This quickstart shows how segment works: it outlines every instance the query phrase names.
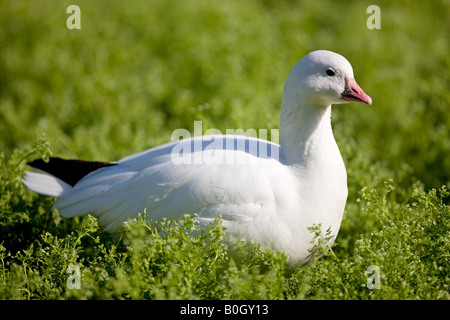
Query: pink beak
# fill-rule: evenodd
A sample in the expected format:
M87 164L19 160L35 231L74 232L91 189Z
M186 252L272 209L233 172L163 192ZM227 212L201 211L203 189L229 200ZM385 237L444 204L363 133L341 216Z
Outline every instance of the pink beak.
M345 77L345 89L341 96L344 100L351 101L353 101L363 103L370 105L372 104L372 100L359 86L356 82L355 79L351 78Z

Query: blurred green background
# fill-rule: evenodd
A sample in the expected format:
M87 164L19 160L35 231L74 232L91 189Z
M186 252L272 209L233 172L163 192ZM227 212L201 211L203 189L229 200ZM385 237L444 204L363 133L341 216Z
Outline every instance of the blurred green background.
M313 49L328 49L342 54L352 63L358 84L373 98L373 107L354 104L334 107L333 119L336 138L350 170L354 158L362 156L367 163L382 163L391 171L421 180L427 188L448 184L450 180L449 85L449 1L243 1L239 0L223 1L193 0L189 1L57 1L49 0L11 1L1 0L0 6L0 148L7 156L13 149L28 146L35 136L45 133L55 155L111 161L171 140L171 132L178 127L193 130L193 120L203 120L203 129L217 128L225 132L225 128L278 128L281 95L284 81L295 62ZM69 30L66 26L67 6L77 4L81 10L81 30ZM374 3L381 8L381 29L369 30L365 24L370 15L365 10Z
M337 1L175 0L171 1L29 0L0 0L0 298L100 298L159 297L154 286L166 297L238 298L401 299L448 299L449 269L449 193L444 189L423 191L450 184L449 57L450 1ZM335 136L347 167L349 195L343 222L331 254L289 276L284 277L282 262L267 258L268 273L255 272L250 262L238 271L231 263L224 275L215 277L216 260L208 260L210 247L192 240L156 262L146 256L154 247L119 247L105 236L90 218L63 219L50 209L55 199L38 196L26 190L20 179L24 169L23 158L40 157L47 143L35 140L43 134L55 156L93 160L112 161L169 141L175 128L186 128L193 133L194 121L203 121L203 129L278 129L282 89L291 67L303 56L316 49L328 49L342 54L352 63L357 82L373 100L372 107L354 103L334 107L332 118ZM85 278L82 291L65 290L67 264L80 263ZM365 271L369 265L381 266L382 290L367 290ZM81 8L81 30L68 30L66 8L74 3ZM381 9L381 30L367 28L367 7L376 4ZM182 243L169 238L163 245L169 249L173 243ZM131 241L143 241L138 233ZM206 274L197 270L213 270Z

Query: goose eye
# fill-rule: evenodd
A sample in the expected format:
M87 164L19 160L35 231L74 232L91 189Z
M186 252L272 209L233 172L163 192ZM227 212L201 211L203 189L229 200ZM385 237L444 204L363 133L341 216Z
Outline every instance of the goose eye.
M327 75L330 76L334 76L335 74L334 70L330 68L326 70Z

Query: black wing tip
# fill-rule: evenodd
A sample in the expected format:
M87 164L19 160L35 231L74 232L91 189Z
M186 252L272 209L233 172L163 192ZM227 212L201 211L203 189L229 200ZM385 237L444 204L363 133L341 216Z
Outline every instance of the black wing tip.
M73 186L85 176L88 174L101 168L115 165L115 163L104 162L96 161L74 160L69 160L56 157L51 157L47 162L42 159L37 159L26 163L32 167L46 172L62 180L72 186Z

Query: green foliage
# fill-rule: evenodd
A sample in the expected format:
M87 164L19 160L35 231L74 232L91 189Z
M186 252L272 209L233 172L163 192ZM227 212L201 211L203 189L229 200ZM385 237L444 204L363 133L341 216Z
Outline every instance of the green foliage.
M450 299L449 286L450 274L449 270L450 256L449 236L450 232L450 208L442 202L448 199L449 193L445 187L437 191L433 189L427 193L415 190L408 202L400 205L388 202L387 198L393 191L393 185L388 181L383 189L362 189L361 194L361 210L371 219L376 219L381 226L367 234L357 237L352 254L348 259L342 259L338 252L306 268L301 268L293 278L309 279L307 292L294 292L301 298L340 299ZM368 289L367 284L367 268L372 265L380 267L380 289Z
M396 187L393 181L386 181L381 187L363 188L356 203L358 207L351 206L346 215L370 221L364 230L347 230L344 226L331 254L327 233L323 236L319 225L309 228L315 235L314 255L323 256L315 263L304 266L290 266L285 256L246 242L229 243L219 218L206 230L200 229L195 217L185 216L178 221L147 222L145 214L127 225L119 239L113 239L101 231L95 219L89 216L74 221L60 218L56 213L47 210L51 204L47 198L29 194L19 180L23 172L22 158L36 150L48 152L45 140L40 139L30 151L18 152L7 162L2 162L1 232L3 242L0 246L0 296L5 299L287 299L449 299L450 267L450 208L446 204L450 195L445 187L427 192L415 189L404 203L395 202ZM380 267L380 289L368 289L366 285L368 276L366 269L372 265ZM80 289L69 288L70 266L77 266L80 270ZM350 247L348 237L354 242Z
M448 52L449 7L447 2L377 1L381 11L381 30L369 30L366 25L368 2L332 1L134 1L1 1L0 6L0 150L0 299L449 299L450 241L449 200L450 163L449 120L447 116L450 56ZM281 93L288 71L307 52L321 48L340 52L352 62L358 83L373 99L373 107L352 104L333 108L333 128L348 171L349 198L339 235L331 249L317 226L310 226L316 237L316 254L323 256L314 263L303 266L291 266L284 255L247 242L229 243L219 219L208 230L200 230L195 217L184 217L178 221L145 222L143 217L130 224L117 240L102 232L93 217L65 219L52 209L53 199L28 192L21 181L27 160L51 155L109 161L167 142L176 128L186 128L192 132L194 120L203 120L203 130L216 127L224 133L226 128L278 128ZM68 30L66 9L71 3L81 7L81 30ZM380 290L368 288L369 266L378 266ZM80 289L69 288L70 266L78 266L81 276Z

